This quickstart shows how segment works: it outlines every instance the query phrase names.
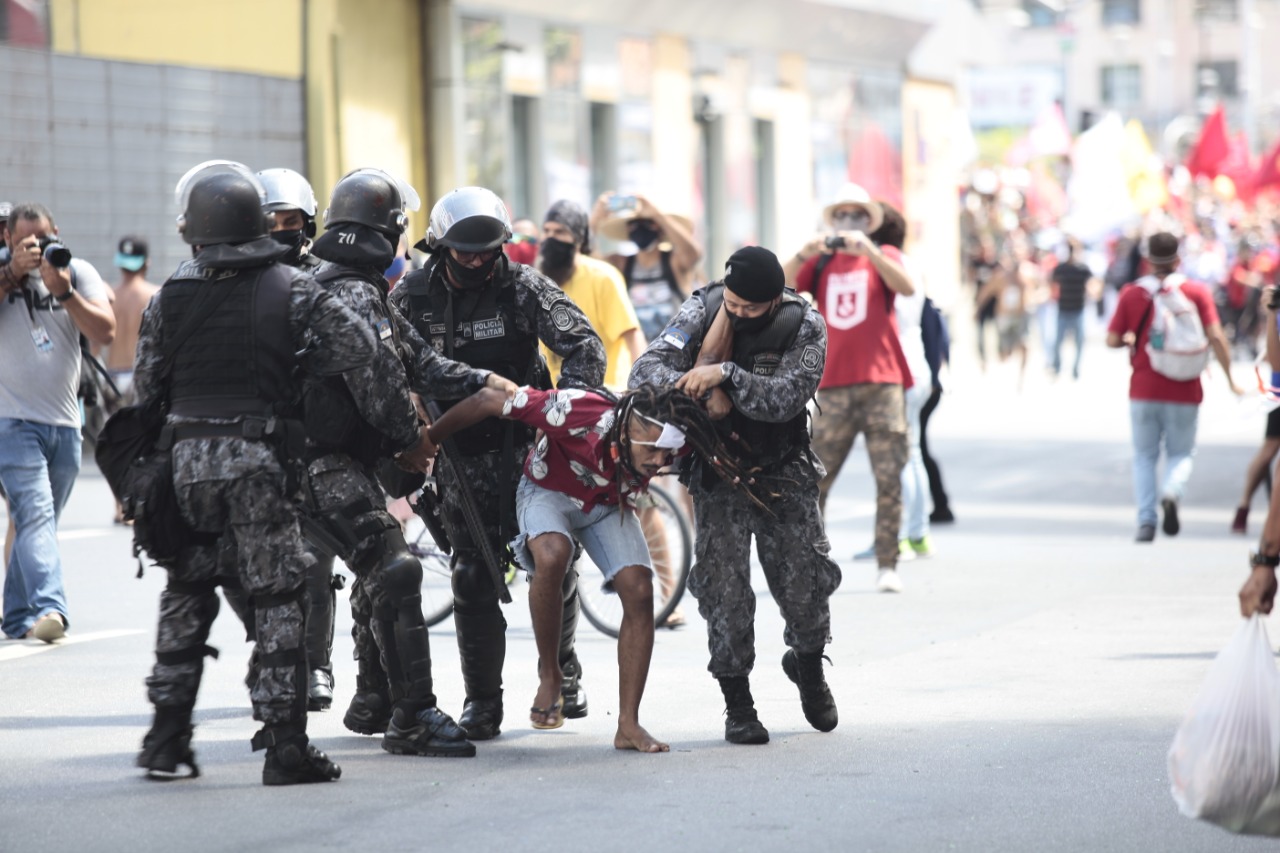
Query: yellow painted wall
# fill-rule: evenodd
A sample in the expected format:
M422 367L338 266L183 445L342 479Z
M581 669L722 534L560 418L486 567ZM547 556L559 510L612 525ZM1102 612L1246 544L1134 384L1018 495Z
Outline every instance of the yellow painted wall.
M302 75L301 21L303 0L216 0L207 3L190 0L50 0L52 46L55 51L99 58L161 64L187 65L294 78Z
M410 243L424 235L429 209L434 200L427 196L427 158L421 41L423 31L418 0L381 0L376 6L356 0L313 0L309 3L307 47L309 177L323 208L334 183L349 170L366 166L382 168L408 181L422 197L423 210L411 216Z
M408 181L423 197L422 204L428 211L433 199L426 198L427 146L424 131L421 0L308 0L288 0L50 0L53 50L98 58L160 64L186 65L293 78L306 78L308 175L323 210L333 185L346 172L362 166L380 167ZM410 244L425 232L426 210L412 217Z

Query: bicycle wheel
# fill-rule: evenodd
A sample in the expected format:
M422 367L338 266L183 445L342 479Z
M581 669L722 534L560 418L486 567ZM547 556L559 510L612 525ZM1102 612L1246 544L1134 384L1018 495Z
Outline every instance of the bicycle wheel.
M654 593L655 625L661 625L678 605L684 593L692 560L692 533L690 524L677 500L661 487L651 484L648 491L653 500L653 507L641 511L641 519L655 572ZM622 606L617 594L606 593L601 589L599 569L584 552L574 567L579 573L579 596L582 613L592 625L605 634L617 638L622 620Z
M420 517L415 513L405 522L405 538L410 550L422 563L423 579L421 590L423 612L425 623L428 627L436 625L448 617L453 609L453 597L451 581L451 558L440 550Z

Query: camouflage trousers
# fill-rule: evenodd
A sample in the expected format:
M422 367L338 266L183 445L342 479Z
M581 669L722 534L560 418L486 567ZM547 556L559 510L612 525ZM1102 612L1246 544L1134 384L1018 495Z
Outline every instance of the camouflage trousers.
M792 481L770 506L771 513L757 507L732 486L719 480L700 485L695 477L694 500L696 532L695 557L687 585L707 623L711 674L717 678L748 676L754 667L756 598L751 583L751 544L753 536L765 579L784 619L784 643L802 653L820 652L830 640L829 598L841 582L841 570L829 556L830 547L819 511L816 475L810 463L802 459L785 465L779 479Z
M876 488L875 550L878 566L893 567L897 564L902 503L901 474L908 458L908 439L903 388L899 385L866 383L820 390L817 399L821 414L815 419L812 447L828 472L819 483L821 509L824 514L827 496L858 435L864 435Z
M503 540L500 522L504 514L510 518L514 529L515 495L529 447L525 445L515 447L514 463L504 464L501 451L461 457L462 471L455 470L442 455L436 462L445 525L452 543L452 584L454 596L454 621L467 700L490 699L500 696L506 648L505 635L507 624L501 610L499 592L495 587L463 514L459 480L464 478L471 490L483 520L486 534L501 559L507 556L509 543ZM559 657L561 665L577 667L574 646L579 608L576 572L569 570L566 574L564 590L564 613ZM510 486L507 503L503 503L499 484L505 480ZM513 538L516 530L507 531Z
M335 555L346 563L355 576L351 594L353 621L352 634L356 659L368 668L375 661L389 679L393 700L406 700L422 707L435 706L428 635L421 609L421 567L405 547L399 524L386 509L387 498L373 471L345 453L332 453L308 462L305 491L312 510L329 525L337 523L345 527L349 546Z
M306 599L303 578L312 561L302 544L295 507L286 492L286 477L271 447L236 437L182 440L173 448L174 482L180 511L193 530L222 537L186 547L169 573L168 585L161 595L155 666L147 682L149 698L155 706L189 710L194 706L202 674L210 629L220 607L215 588L226 576L226 560L218 559L223 546L233 553L240 584L251 606L258 667L249 689L255 718L265 724L305 722L306 675L303 642L306 618Z

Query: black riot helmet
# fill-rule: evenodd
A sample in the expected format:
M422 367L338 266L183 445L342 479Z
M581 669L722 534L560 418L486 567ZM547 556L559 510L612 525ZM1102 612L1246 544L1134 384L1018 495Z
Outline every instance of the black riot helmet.
M420 199L411 186L382 170L371 168L361 168L347 174L336 184L331 194L329 205L324 214L325 228L330 229L337 225L354 223L367 226L393 238L393 245L408 226L408 212L420 209Z
M210 160L190 169L177 184L175 195L182 212L177 221L179 230L185 243L198 246L243 243L268 236L268 219L262 208L266 198L264 187L247 167L234 161Z
M421 250L435 252L448 247L463 252L483 252L498 248L510 239L512 235L510 219L505 205L495 193L482 187L462 187L449 192L436 203L431 212L426 239L415 246Z

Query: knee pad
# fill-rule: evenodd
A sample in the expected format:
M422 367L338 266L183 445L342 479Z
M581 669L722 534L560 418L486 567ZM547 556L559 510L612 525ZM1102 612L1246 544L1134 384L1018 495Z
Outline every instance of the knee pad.
M420 595L423 576L420 561L409 550L402 533L399 529L386 531L381 537L380 551L373 575L377 587L382 594L397 599Z
M459 553L452 575L452 586L456 607L460 609L475 608L487 608L498 603L498 593L493 587L493 583L487 568L479 554Z

